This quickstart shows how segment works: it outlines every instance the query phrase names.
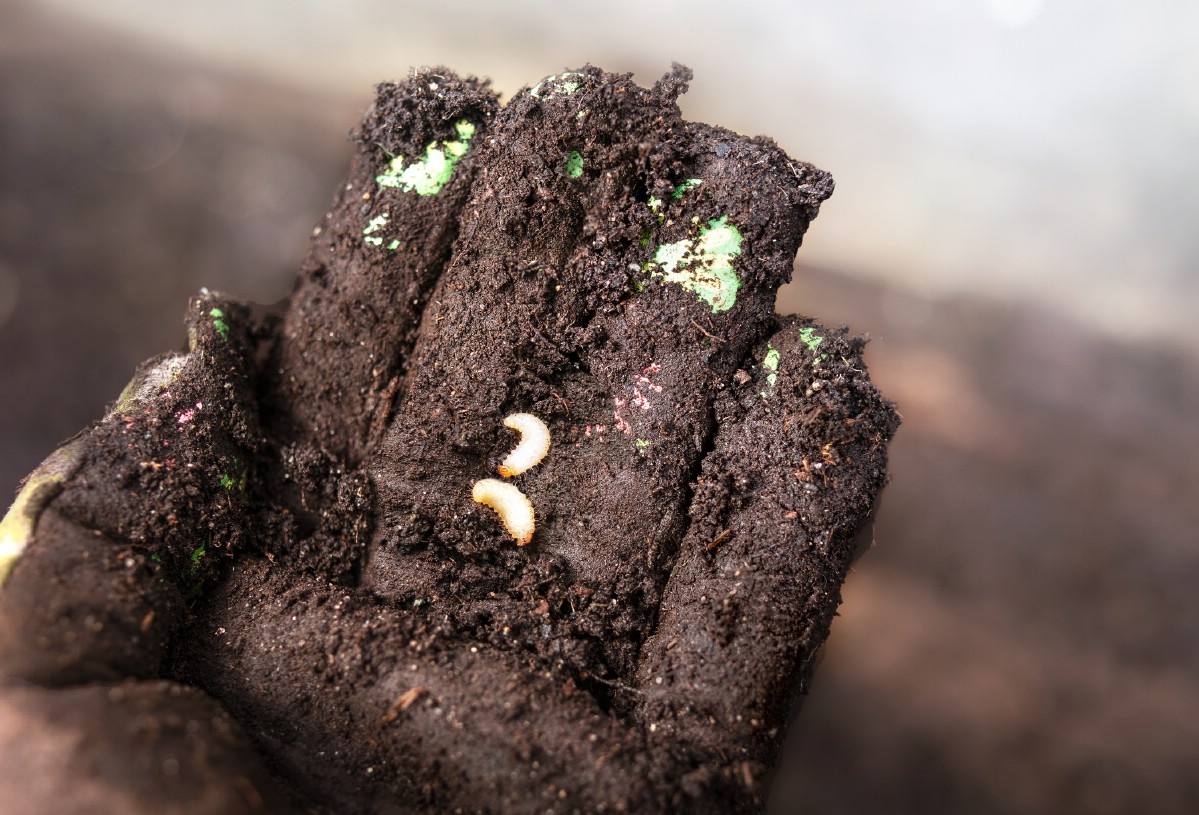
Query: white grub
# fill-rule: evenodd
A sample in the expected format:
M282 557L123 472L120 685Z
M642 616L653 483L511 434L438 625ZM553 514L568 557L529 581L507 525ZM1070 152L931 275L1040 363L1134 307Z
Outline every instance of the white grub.
M517 413L509 416L503 422L504 426L518 432L521 437L519 442L498 467L501 476L508 478L521 474L540 463L548 453L551 443L550 430L538 417L528 413Z
M493 478L488 478L475 482L472 491L472 497L474 501L492 508L499 516L505 528L519 546L525 546L531 541L535 528L534 509L528 498L515 485Z

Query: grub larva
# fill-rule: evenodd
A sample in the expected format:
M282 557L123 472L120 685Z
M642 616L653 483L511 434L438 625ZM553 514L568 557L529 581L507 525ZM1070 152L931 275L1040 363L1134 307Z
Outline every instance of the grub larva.
M488 478L475 482L472 491L472 497L474 501L492 508L499 516L505 528L519 546L526 546L531 540L535 528L534 511L531 502L518 488L511 484L498 479Z
M501 476L508 478L521 474L540 463L547 454L551 444L549 428L537 417L528 413L516 413L504 419L504 426L518 432L521 437L519 442L498 467Z

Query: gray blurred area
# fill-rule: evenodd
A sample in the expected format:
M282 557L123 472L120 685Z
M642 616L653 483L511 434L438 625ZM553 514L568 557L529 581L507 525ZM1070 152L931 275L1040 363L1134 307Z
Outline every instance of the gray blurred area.
M870 373L905 415L874 539L846 586L844 606L774 785L774 813L1191 813L1199 811L1199 379L1199 230L1199 90L1199 6L1182 2L1011 0L810 3L614 2L590 8L547 2L404 4L378 0L171 4L146 0L0 2L0 492L6 493L59 442L101 414L141 359L181 344L185 299L203 285L267 303L285 296L311 230L331 198L350 153L345 137L377 81L403 76L411 65L440 64L491 77L507 95L547 74L589 61L649 83L679 60L697 71L684 113L743 132L771 134L793 155L833 171L839 187L813 226L779 306L871 335Z

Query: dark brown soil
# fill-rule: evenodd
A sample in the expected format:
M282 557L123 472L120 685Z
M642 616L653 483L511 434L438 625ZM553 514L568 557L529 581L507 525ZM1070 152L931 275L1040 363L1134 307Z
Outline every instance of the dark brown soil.
M773 310L804 231L833 186L827 174L788 158L773 143L682 120L675 102L690 76L680 67L649 89L589 66L545 81L500 108L485 84L438 69L383 87L355 137L359 150L287 304L263 310L205 291L190 304L188 352L149 360L119 402L69 448L61 478L39 494L36 534L0 594L0 662L4 673L48 687L164 677L203 688L232 713L276 778L297 793L299 808L341 812L757 811L797 691L806 685L885 472L886 446L899 420L865 376L861 340ZM469 492L514 443L501 421L512 412L533 412L549 425L554 442L544 463L514 480L537 508L533 543L519 548ZM220 793L209 811L253 811L281 801L271 778L255 770L238 781L254 794ZM165 810L188 786L153 782L132 794L143 811ZM434 152L461 159L438 183L399 170ZM175 762L189 783L211 771L205 761Z

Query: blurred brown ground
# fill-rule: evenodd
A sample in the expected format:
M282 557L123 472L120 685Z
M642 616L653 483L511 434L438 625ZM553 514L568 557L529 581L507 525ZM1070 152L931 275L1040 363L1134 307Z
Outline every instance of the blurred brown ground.
M804 268L802 251L796 282L782 293L779 306L871 334L870 373L906 419L892 450L892 479L875 529L876 544L852 574L827 653L793 733L774 792L777 813L1190 813L1199 811L1199 448L1199 355L1102 339L1047 312L964 299L935 302L828 270ZM285 296L310 230L331 197L350 153L344 137L366 99L328 98L263 84L12 8L0 28L0 394L0 493L7 493L57 443L100 415L142 358L183 343L181 319L187 296L203 285L265 302Z

